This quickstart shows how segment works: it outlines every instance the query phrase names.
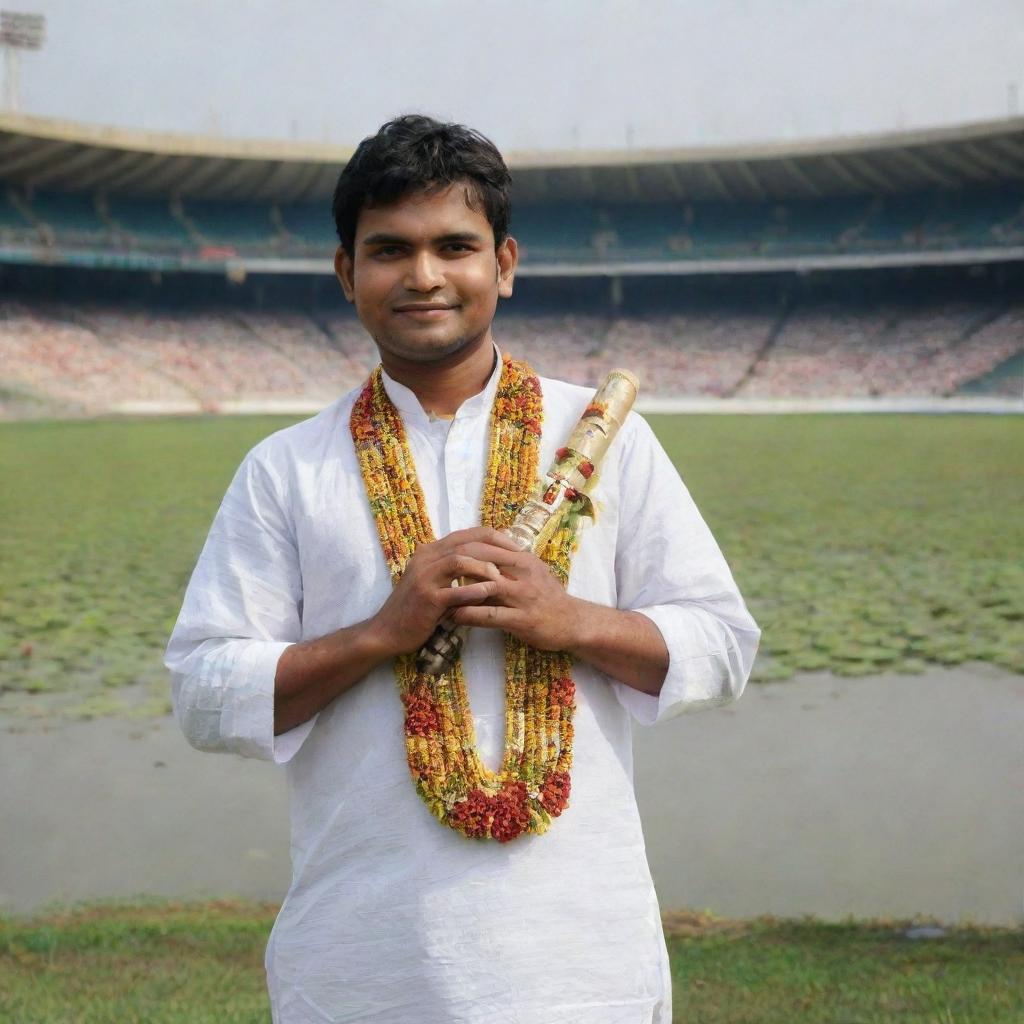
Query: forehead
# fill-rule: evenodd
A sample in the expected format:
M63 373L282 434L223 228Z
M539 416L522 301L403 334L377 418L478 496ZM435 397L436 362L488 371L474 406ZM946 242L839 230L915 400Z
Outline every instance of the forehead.
M356 239L380 233L413 239L435 237L448 234L472 232L493 238L492 229L472 186L464 182L456 182L442 189L411 192L388 204L364 207L360 212L356 227Z

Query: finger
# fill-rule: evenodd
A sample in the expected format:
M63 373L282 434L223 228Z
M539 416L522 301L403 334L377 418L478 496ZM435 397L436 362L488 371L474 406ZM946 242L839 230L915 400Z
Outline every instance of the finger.
M440 570L444 562L452 557L457 552L459 545L451 542L449 538L456 535L450 535L444 539L420 545L413 554L410 563L415 563L420 571L432 574ZM459 531L466 533L471 531Z
M537 557L520 549L511 550L499 547L483 542L474 542L460 546L457 550L457 554L468 556L482 562L489 562L495 565L504 572L507 569L524 569Z
M484 605L477 604L460 607L451 613L451 617L456 624L477 627L500 629L511 631L519 621L519 613L514 609L499 605L488 604Z
M440 585L450 584L452 580L466 579L497 580L501 578L501 572L493 561L485 561L472 557L467 554L460 553L451 555L437 562L433 567L433 572Z
M470 583L456 587L451 587L441 592L440 599L443 607L450 609L462 607L468 605L477 605L495 596L497 583L487 580L474 583Z
M488 527L475 527L454 532L449 534L437 544L442 545L446 552L465 544L474 543L484 543L506 550L518 551L519 547L516 542L505 534Z

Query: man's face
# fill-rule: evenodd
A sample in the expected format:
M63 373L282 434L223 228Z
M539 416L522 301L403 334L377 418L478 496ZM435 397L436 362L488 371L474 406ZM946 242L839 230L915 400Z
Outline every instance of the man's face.
M466 348L490 342L490 328L499 296L510 297L517 256L515 240L508 238L495 250L493 231L485 215L468 204L476 198L470 187L459 181L442 191L413 193L389 205L363 209L359 216L352 255L339 246L334 265L347 300L354 302L360 320L380 348L382 361L426 363L442 360Z

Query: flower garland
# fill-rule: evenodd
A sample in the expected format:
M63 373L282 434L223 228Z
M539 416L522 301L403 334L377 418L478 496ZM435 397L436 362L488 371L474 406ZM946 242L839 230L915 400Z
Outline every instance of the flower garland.
M460 662L452 671L433 678L416 670L414 653L396 658L396 676L405 714L405 735L408 764L418 792L436 818L468 837L508 841L523 833L543 834L568 805L575 702L571 655L541 651L505 634L506 695L505 747L501 771L493 772L484 765L477 750L474 724ZM392 580L396 584L416 546L435 540L400 416L387 395L378 366L354 403L350 427L366 490ZM481 523L499 530L508 527L536 484L542 412L540 383L531 368L505 357L492 410L489 458L481 508ZM577 542L578 517L572 515L552 537L541 556L564 586Z

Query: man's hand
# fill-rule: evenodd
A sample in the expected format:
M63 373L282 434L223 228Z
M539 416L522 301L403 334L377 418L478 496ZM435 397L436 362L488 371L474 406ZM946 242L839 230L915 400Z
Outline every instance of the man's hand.
M500 570L485 601L468 602L453 611L451 617L457 624L502 629L538 649L553 651L571 650L580 640L584 602L570 596L545 563L533 553L520 550L513 545L508 549L488 543L471 542L460 547L460 553L480 565L490 564Z
M403 575L385 603L371 621L374 632L391 655L417 652L430 636L442 618L454 610L469 605L478 605L497 594L502 575L493 557L481 558L477 554L489 553L503 559L519 551L514 541L494 529L479 527L454 532L439 541L419 546L409 560ZM460 578L467 580L461 586L453 587L451 582Z
M531 553L476 542L460 547L460 553L480 563L493 563L502 573L485 602L457 607L450 615L457 624L502 629L538 649L568 652L629 686L655 696L659 694L669 666L669 653L661 632L651 619L636 611L606 607L569 595L542 559Z
M505 630L539 649L567 651L616 679L652 695L659 692L669 664L668 652L657 626L641 613L605 607L569 595L539 557L520 550L510 538L488 527L454 532L440 541L420 546L408 562L404 575L376 616L320 638L290 645L281 655L275 679L275 736L309 718L383 662L399 654L417 652L446 614L457 623ZM452 580L466 578L466 584L452 588Z
M282 651L275 677L275 736L305 721L378 666L396 655L418 651L441 619L454 608L482 602L494 594L501 575L493 560L481 560L472 553L478 549L503 555L517 549L514 542L491 528L477 528L455 532L439 541L420 546L409 560L404 574L376 615L365 621L335 631L322 637L293 644ZM463 577L468 582L453 588L452 581Z

